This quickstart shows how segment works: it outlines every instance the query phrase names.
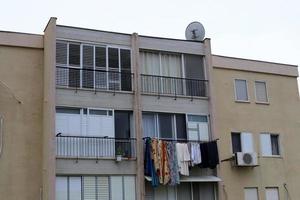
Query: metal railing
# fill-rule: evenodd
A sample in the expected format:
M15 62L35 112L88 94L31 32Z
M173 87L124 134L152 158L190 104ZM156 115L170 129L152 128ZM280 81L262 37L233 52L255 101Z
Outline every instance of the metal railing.
M114 158L118 155L122 155L122 157L131 158L136 158L136 138L128 138L124 139L122 138L100 137L78 136L64 136L60 135L56 137L56 157L73 158L93 158L97 159L106 158Z
M208 82L207 80L203 80L191 79L174 77L160 76L142 74L141 77L141 88L143 93L157 94L158 96L162 94L167 95L171 95L175 97L180 96L203 97L207 97Z
M59 86L68 87L78 89L83 88L87 89L91 89L95 91L105 90L116 91L132 91L133 74L129 72L109 71L84 68L86 69L78 68L73 68L57 66L56 69L56 85Z

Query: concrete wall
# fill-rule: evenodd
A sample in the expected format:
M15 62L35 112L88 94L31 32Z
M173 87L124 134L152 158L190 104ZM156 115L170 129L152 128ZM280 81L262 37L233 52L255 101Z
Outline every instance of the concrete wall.
M110 175L135 175L136 173L136 161L134 160L124 160L120 162L116 162L115 160L107 160L99 159L98 161L94 159L95 160L82 159L78 160L74 159L57 159L56 164L56 174L63 175L63 174L68 175L68 174L77 175L97 175L101 174L101 175L105 174Z
M55 200L55 137L55 81L55 66L56 62L55 58L56 52L56 18L51 18L49 21L44 33L44 83L43 81L44 87L43 112L43 199L48 200Z
M215 97L215 107L216 111L215 120L215 131L220 139L219 144L220 160L232 157L231 136L231 131L245 131L253 133L255 149L259 156L259 167L244 168L232 167L230 162L226 161L221 163L219 173L223 182L221 188L221 199L230 200L240 200L244 198L244 187L258 187L259 191L259 200L265 200L265 187L279 187L280 199L286 199L287 192L284 188L285 183L290 193L291 199L298 199L300 195L300 155L299 157L300 147L299 143L300 139L299 131L300 129L300 104L296 77L262 73L250 72L255 62L248 62L248 71L235 70L226 68L214 67L213 74L214 80L213 89ZM280 157L262 157L260 154L260 145L259 134L263 132L279 133L282 153ZM235 102L234 87L234 77L248 80L248 87L250 103L239 103ZM266 81L269 98L269 104L255 104L254 83L255 80L262 80Z
M28 38L28 34L22 39L21 34L10 33L6 33L6 40L5 47L0 41L0 115L4 117L3 135L3 139L0 143L3 142L3 150L0 156L0 199L13 200L37 200L41 198L42 184L42 146L43 128L42 124L43 114L43 50L41 44L43 44L42 36L29 36L34 43L30 48L24 47ZM14 40L15 36L19 39Z

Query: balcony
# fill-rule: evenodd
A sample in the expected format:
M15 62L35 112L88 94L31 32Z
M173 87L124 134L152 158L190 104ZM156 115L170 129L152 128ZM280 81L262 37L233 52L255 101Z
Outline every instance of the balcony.
M191 79L175 77L159 76L142 74L141 77L141 85L142 93L147 94L153 94L158 96L162 95L173 96L175 98L179 96L187 96L192 98L195 97L207 97L208 85L208 81L206 80Z
M132 159L136 158L136 151L135 147L136 143L136 138L128 138L124 139L120 138L102 137L77 136L68 136L56 135L56 154L57 158L74 158L103 159L115 159L117 155L121 155L123 158Z
M110 71L84 68L76 68L64 67L56 66L56 86L63 87L78 89L89 89L95 91L95 92L100 91L132 91L133 74L128 72Z

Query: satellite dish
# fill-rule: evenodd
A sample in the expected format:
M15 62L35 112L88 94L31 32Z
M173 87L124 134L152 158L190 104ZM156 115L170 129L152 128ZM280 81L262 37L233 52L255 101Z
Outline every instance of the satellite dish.
M199 22L193 22L189 24L186 29L185 34L186 39L188 40L203 41L203 40L205 36L205 30L203 25Z

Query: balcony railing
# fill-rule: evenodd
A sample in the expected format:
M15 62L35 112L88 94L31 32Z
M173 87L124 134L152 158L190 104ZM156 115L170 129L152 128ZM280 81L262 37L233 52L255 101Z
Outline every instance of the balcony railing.
M122 157L129 158L136 158L136 151L135 147L136 143L136 139L132 138L128 138L124 139L120 138L102 137L75 136L64 136L58 135L60 136L56 136L56 156L66 158L92 158L96 159L107 158L114 158L118 155L122 155Z
M89 89L96 91L104 90L117 91L132 91L133 74L128 72L110 71L91 69L73 68L56 66L56 85L59 86L68 87L78 89L84 88Z
M141 84L142 92L145 93L155 94L159 96L163 94L164 95L170 95L175 97L180 96L200 97L207 97L208 80L204 80L190 79L174 77L160 76L148 75L142 74L141 77Z

